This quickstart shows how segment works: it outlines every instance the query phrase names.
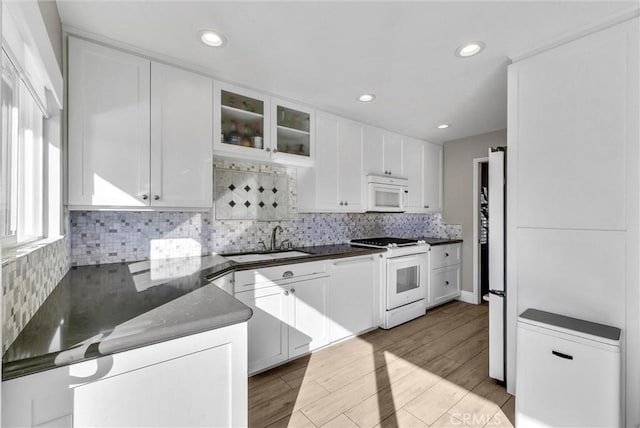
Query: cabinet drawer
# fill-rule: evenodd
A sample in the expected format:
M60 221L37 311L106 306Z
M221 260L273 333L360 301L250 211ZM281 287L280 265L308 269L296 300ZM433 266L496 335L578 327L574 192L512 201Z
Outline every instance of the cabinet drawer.
M234 289L235 293L265 287L276 284L286 284L292 281L298 281L310 275L326 272L326 262L311 262L305 263L293 264L241 271L235 273L235 285Z
M433 305L441 303L446 300L457 296L460 291L460 268L457 264L456 266L447 267L434 270L431 271L430 284L430 293L429 300Z
M432 246L430 252L431 269L435 269L446 266L454 265L460 263L461 257L461 244L449 244L447 245Z

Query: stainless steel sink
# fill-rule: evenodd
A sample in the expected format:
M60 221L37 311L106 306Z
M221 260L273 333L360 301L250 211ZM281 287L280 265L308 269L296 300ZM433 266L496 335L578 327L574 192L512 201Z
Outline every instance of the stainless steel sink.
M310 253L292 250L283 251L270 253L248 253L235 255L225 256L224 257L230 260L237 262L248 262L270 260L286 258L297 257L301 257L309 255Z

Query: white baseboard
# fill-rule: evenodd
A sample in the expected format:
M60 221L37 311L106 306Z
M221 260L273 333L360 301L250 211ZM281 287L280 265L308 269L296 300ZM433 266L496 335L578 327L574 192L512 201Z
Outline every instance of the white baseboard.
M463 290L462 292L461 290L461 294L457 300L467 303L474 304L478 304L473 292Z

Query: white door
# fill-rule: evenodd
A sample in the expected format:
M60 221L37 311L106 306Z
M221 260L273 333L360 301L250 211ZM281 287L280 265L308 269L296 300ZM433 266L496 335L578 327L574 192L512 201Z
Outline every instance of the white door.
M423 153L423 142L405 137L403 147L403 171L408 180L408 194L405 200L405 209L409 212L424 212L426 209L423 205L424 184L423 171L424 158Z
M351 211L365 211L364 196L363 149L363 126L355 122L344 120L338 121L338 170L339 174L338 181L338 190L340 211L346 212Z
M327 295L328 291L329 277L324 277L306 281L302 281L286 286L290 289L289 300L289 315L288 319L289 329L289 358L304 354L330 343L330 333L327 307L328 303Z
M416 254L387 259L387 300L386 309L389 310L423 299L427 298L427 288L429 272L428 269L428 253Z
M248 371L251 373L284 361L288 358L288 330L286 322L288 315L288 309L290 304L289 291L279 286L272 286L264 288L234 294L236 298L251 308L254 316L248 321Z
M331 268L330 305L331 341L333 342L353 335L371 328L375 325L374 316L374 300L376 289L376 264L372 255L362 258L348 258L333 261Z
M403 141L400 135L386 132L384 136L384 168L388 175L402 176L403 174L402 166L403 152Z
M153 62L151 68L151 206L162 207L211 207L213 174L212 167L212 151L213 81L209 78L173 67Z
M505 178L504 171L505 153L501 151L494 151L490 149L489 158L489 270L489 376L497 380L504 381L504 349L505 343L504 330L505 300L504 296L505 288L504 268L505 242L504 227L505 223L504 212Z
M384 132L380 129L369 126L365 126L364 129L364 161L365 174L385 175L384 162Z
M424 156L424 160L423 164L424 170L423 206L426 211L442 211L442 177L443 151L442 146L430 143L424 143L423 152Z
M141 207L148 206L150 201L150 61L145 59L83 40L69 37L68 72L68 91L69 201L69 205Z

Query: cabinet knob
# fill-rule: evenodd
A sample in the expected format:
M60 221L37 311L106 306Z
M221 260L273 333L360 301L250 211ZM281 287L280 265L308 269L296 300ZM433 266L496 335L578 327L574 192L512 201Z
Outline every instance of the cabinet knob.
M289 291L287 290L286 290L282 293L286 296L290 295L289 294Z
M265 150L268 152L272 151L271 150L271 149L267 147Z
M445 252L444 255L446 257L450 256L448 255L450 254Z
M160 199L160 196L158 195L154 195L154 200L156 200L156 201Z
M345 201L344 205L347 206L348 205L348 201Z
M343 206L344 204L345 203L341 201L340 204L340 206Z
M148 195L144 194L143 196L142 194L142 199L145 200L149 199L148 198Z
M291 288L291 293L295 293L296 289L295 291L295 288Z
M277 149L273 149L273 152L274 154L277 153Z
M449 281L445 281L445 286L448 286L449 285Z

